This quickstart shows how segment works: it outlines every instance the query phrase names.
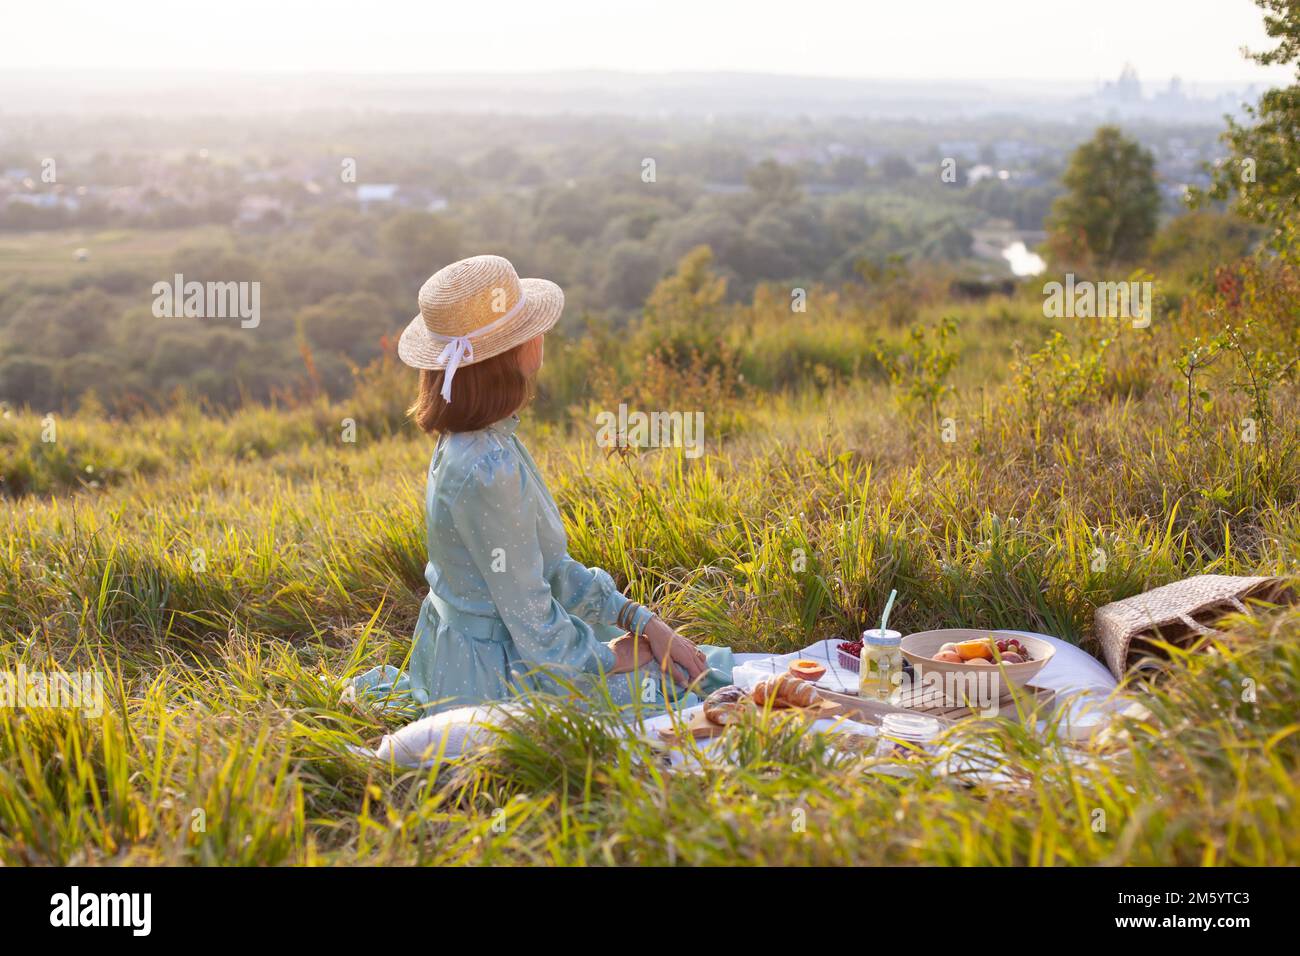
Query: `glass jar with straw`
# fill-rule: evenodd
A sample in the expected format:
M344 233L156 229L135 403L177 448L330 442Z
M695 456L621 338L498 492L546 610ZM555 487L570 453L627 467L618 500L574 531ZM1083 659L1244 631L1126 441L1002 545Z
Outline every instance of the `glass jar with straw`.
M887 628L888 619L897 594L896 589L891 591L878 628L865 630L862 635L862 648L860 654L859 697L888 701L896 689L903 669L903 660L901 650L901 633Z

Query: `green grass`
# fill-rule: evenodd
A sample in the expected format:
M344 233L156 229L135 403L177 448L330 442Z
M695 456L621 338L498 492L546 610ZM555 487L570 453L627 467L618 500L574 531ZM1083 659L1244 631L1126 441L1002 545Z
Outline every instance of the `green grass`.
M1040 739L1014 719L965 724L948 742L954 752L1010 774L998 787L930 771L902 781L872 774L870 757L829 752L825 740L788 728L739 728L728 739L735 761L695 775L667 774L647 745L617 742L609 713L540 700L485 753L418 773L369 764L347 753L347 744L374 743L396 720L340 701L339 682L374 663L403 663L423 586L422 482L431 443L399 420L407 379L380 368L349 401L208 417L193 408L121 422L88 410L60 421L57 442L42 442L39 417L12 409L0 422L4 507L0 515L0 671L94 670L105 676L107 707L96 719L61 710L0 708L0 863L1102 863L1251 864L1300 862L1300 793L1293 691L1300 672L1300 613L1276 613L1236 623L1232 640L1178 660L1170 677L1141 696L1151 713L1096 753L1079 753L1051 734ZM747 650L791 651L817 638L857 632L899 588L893 619L903 630L962 625L1031 628L1090 646L1096 606L1196 572L1300 574L1300 458L1295 425L1300 395L1288 379L1271 391L1275 444L1267 449L1240 440L1239 423L1251 410L1226 359L1206 383L1214 398L1187 427L1172 360L1203 319L1192 312L1106 353L1105 375L1074 388L1079 337L1028 386L992 358L1033 323L1022 305L965 306L956 372L933 420L879 377L800 377L781 389L714 395L704 410L729 422L698 461L667 450L623 458L596 447L588 411L527 421L524 432L564 510L574 556L603 568L696 640ZM758 368L781 351L780 316L770 313L739 357ZM881 324L854 331L841 327L864 353ZM340 441L342 418L357 419L357 443ZM941 440L940 418L956 419L956 441ZM1274 314L1279 342L1296 331Z

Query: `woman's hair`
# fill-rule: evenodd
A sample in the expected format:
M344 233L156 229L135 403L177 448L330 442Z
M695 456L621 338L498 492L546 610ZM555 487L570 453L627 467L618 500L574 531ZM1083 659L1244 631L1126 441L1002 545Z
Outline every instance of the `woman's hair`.
M521 367L521 352L528 342L488 359L458 368L454 377L451 403L445 402L441 395L444 377L444 370L420 370L419 391L416 401L408 410L408 414L425 433L454 433L481 429L516 412L530 401L532 383Z

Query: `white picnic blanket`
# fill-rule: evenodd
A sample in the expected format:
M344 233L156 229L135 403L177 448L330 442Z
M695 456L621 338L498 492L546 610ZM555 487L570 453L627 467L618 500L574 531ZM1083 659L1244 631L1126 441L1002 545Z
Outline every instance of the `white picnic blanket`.
M750 689L761 679L786 670L790 662L799 659L814 660L827 666L827 673L818 681L819 685L840 693L856 694L858 689L858 674L840 665L836 645L841 641L832 639L817 642L799 651L784 655L736 654L733 678L737 685ZM1031 682L1032 686L1049 689L1061 694L1083 691L1094 691L1106 695L1115 689L1117 682L1106 667L1099 661L1074 645L1047 635L1024 631L1007 631L1011 633L1039 638L1052 644L1057 652Z
M1056 654L1033 679L1032 686L1056 691L1056 706L1066 708L1065 722L1074 737L1086 739L1129 703L1111 695L1118 684L1107 668L1092 656L1069 643L1047 635L1021 631L1014 632L1050 641L1056 648ZM416 721L383 738L376 751L357 747L355 752L404 766L428 766L440 755L447 760L490 739L489 725L511 704L457 708ZM859 675L839 665L835 640L826 640L787 655L735 654L733 681L748 690L764 677L783 672L795 658L811 659L827 665L827 673L817 684L831 690L856 694ZM877 731L872 726L844 718L828 718L815 721L810 729L817 733L874 736ZM670 728L673 717L666 714L645 721L644 735L658 740L658 730ZM698 763L678 749L669 748L666 755L671 765L685 770ZM720 745L717 740L701 742L696 748L705 756ZM701 706L683 709L680 718L688 721Z
M1074 737L1087 738L1106 722L1110 714L1123 709L1129 702L1111 697L1118 683L1102 662L1074 645L1049 635L1025 631L1007 631L1044 640L1056 647L1056 654L1030 682L1031 686L1055 691L1057 706L1066 709L1065 721ZM818 682L819 686L842 693L856 694L858 690L858 674L840 665L836 645L841 641L832 639L818 642L797 652L785 655L736 654L733 678L737 685L750 689L763 678L786 670L790 662L798 658L815 660L828 666L827 672Z

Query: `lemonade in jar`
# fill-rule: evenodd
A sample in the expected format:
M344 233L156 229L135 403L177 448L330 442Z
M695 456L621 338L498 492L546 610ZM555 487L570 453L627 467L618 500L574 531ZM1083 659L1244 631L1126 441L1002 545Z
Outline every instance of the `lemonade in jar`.
M864 631L862 635L862 648L860 658L860 673L859 696L884 701L888 701L898 685L903 668L903 659L901 649L901 632L876 628Z

